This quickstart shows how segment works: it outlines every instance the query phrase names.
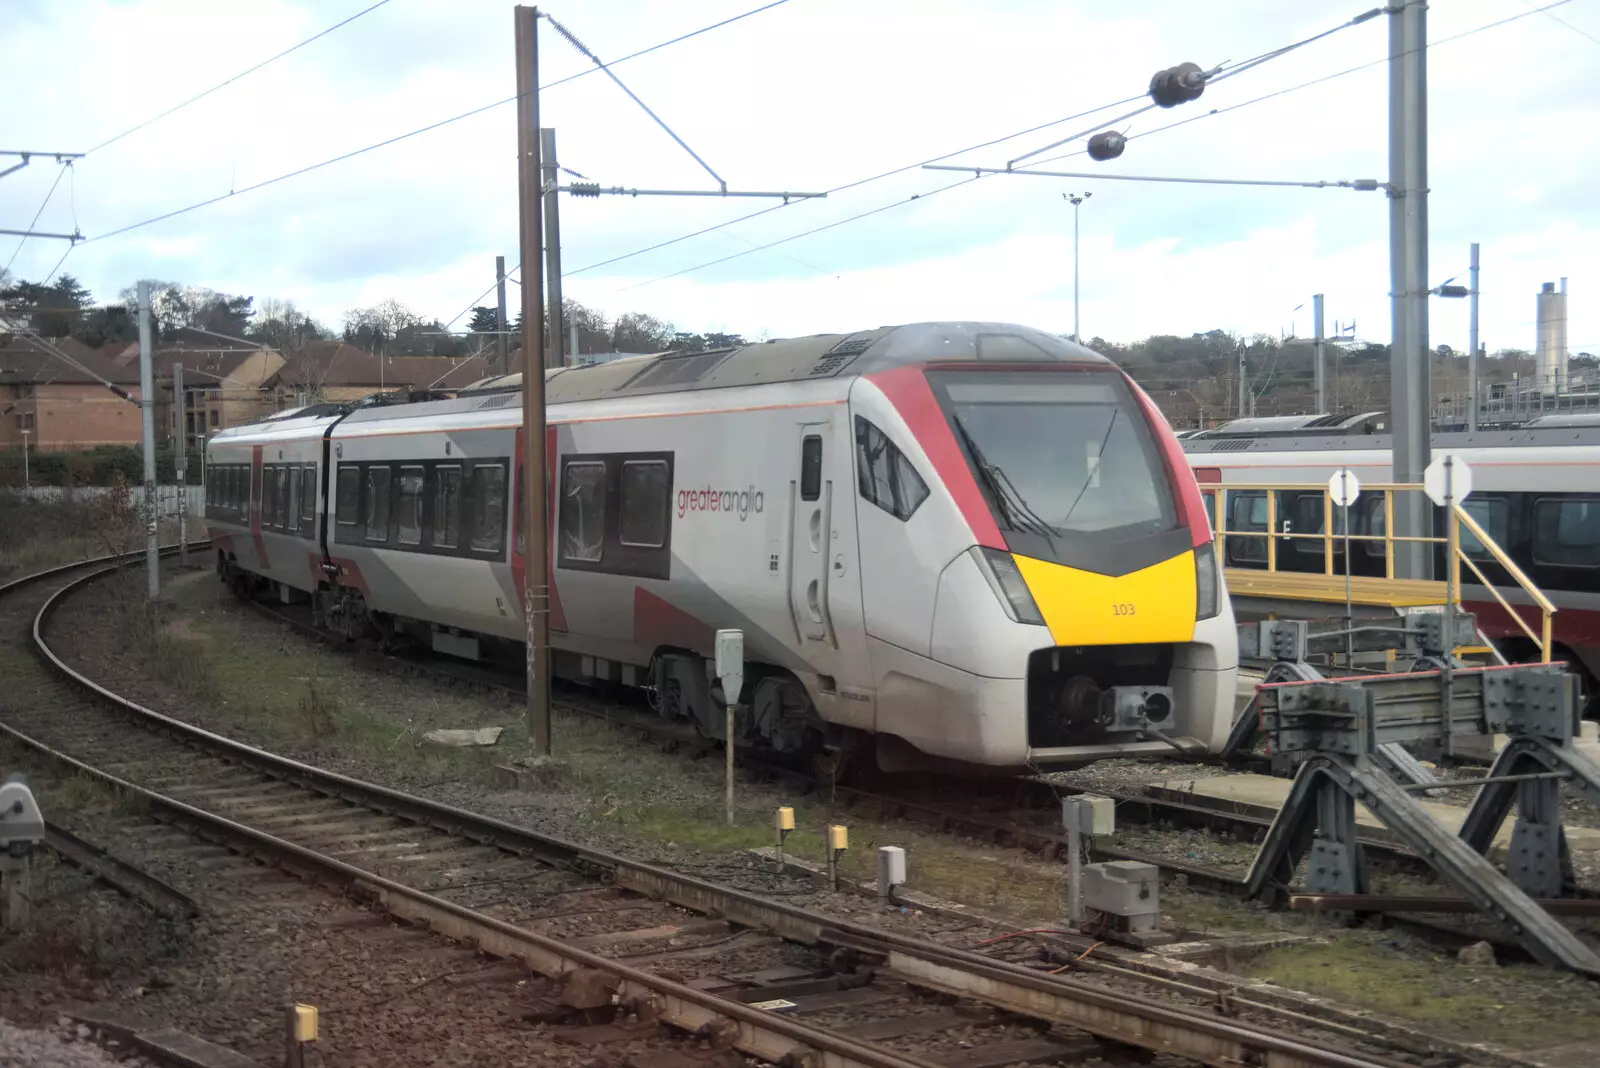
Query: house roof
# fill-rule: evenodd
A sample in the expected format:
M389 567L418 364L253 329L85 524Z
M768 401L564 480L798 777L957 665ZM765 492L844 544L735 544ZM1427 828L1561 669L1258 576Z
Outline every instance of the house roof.
M211 384L231 379L247 361L263 351L257 347L229 346L222 342L219 346L180 344L158 345L153 353L156 377L163 381L170 381L172 363L181 363L187 376L192 376L186 384ZM254 387L262 385L262 381L244 381L234 380L236 384ZM135 348L134 358L136 362L138 352ZM276 368L269 368L269 375Z
M18 334L0 334L0 385L23 383L39 385L48 383L91 384L103 379L120 385L139 384L138 367L123 366L105 358L93 349L71 338L51 339L42 343ZM50 352L50 347L66 355L83 369L68 363Z
M355 346L339 341L318 341L305 346L268 380L268 385L289 389L327 387L370 387L375 390L391 390L399 388L453 390L484 377L489 373L487 363L480 357L460 358L399 356L379 358Z

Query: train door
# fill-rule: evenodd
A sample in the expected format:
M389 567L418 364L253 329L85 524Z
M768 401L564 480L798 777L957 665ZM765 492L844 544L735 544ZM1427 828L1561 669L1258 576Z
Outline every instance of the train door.
M833 482L826 477L825 454L830 427L826 424L802 424L799 429L797 445L798 476L793 485L793 504L791 510L789 599L803 655L814 664L823 664L825 655L838 647L829 608L830 559L832 554Z

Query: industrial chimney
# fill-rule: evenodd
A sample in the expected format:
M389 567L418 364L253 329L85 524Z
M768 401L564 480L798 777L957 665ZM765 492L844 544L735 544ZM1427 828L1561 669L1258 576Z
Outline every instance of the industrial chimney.
M1566 278L1561 278L1559 291L1553 283L1544 283L1537 299L1537 336L1536 361L1539 391L1548 394L1560 392L1565 388L1567 378L1567 343Z

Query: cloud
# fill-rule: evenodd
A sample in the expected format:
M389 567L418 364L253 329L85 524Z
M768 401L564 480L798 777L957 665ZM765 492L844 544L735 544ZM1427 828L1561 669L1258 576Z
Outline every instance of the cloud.
M1119 340L1227 326L1248 332L1310 327L1289 310L1324 291L1330 318L1356 319L1365 337L1388 337L1388 208L1382 193L1003 177L933 193L962 175L914 170L568 278L568 294L615 312L644 309L688 328L790 333L970 314L1070 330L1072 213L1061 192L1091 189L1081 214L1083 330ZM736 189L822 190L1142 92L1153 71L1180 61L1241 60L1343 22L1347 4L1237 0L1203 13L1181 0L1014 0L976 5L955 0L798 0L620 66L616 72ZM74 251L65 265L104 298L143 275L292 299L331 324L353 306L392 295L446 319L491 283L495 253L518 259L515 108L507 107ZM396 1L76 165L40 218L40 228L98 234L263 180L507 97L515 90L509 8L486 0L436 5ZM1600 221L1586 182L1600 164L1600 130L1586 41L1538 15L1429 50L1432 281L1464 271L1468 242L1484 244L1484 338L1491 346L1532 345L1533 296L1540 282L1570 275L1573 342L1600 341L1592 251ZM0 56L25 107L11 108L8 140L78 152L361 9L276 0L245 7L192 0L87 0L81 5L13 4ZM1079 155L1044 165L1062 171L1302 180L1387 177L1387 41L1382 17L1210 88L1198 103L1132 117L1125 157L1100 166ZM559 131L561 161L609 185L706 189L712 179L604 77L592 74L544 93L544 122ZM564 262L573 270L771 205L761 200L603 198L562 203ZM750 0L711 0L690 6L597 0L554 13L606 60L747 10ZM1527 10L1517 0L1464 0L1430 9L1433 41ZM56 175L52 161L0 180L0 217L25 225ZM1074 122L958 158L991 166L1088 125ZM653 279L885 205L882 213L663 282ZM542 81L578 74L589 64L543 25ZM1435 301L1433 339L1464 346L1465 308ZM29 241L14 269L40 278L62 254L59 243ZM1218 115L1206 114L1376 59L1375 67ZM1595 33L1600 21L1581 7L1562 17Z

